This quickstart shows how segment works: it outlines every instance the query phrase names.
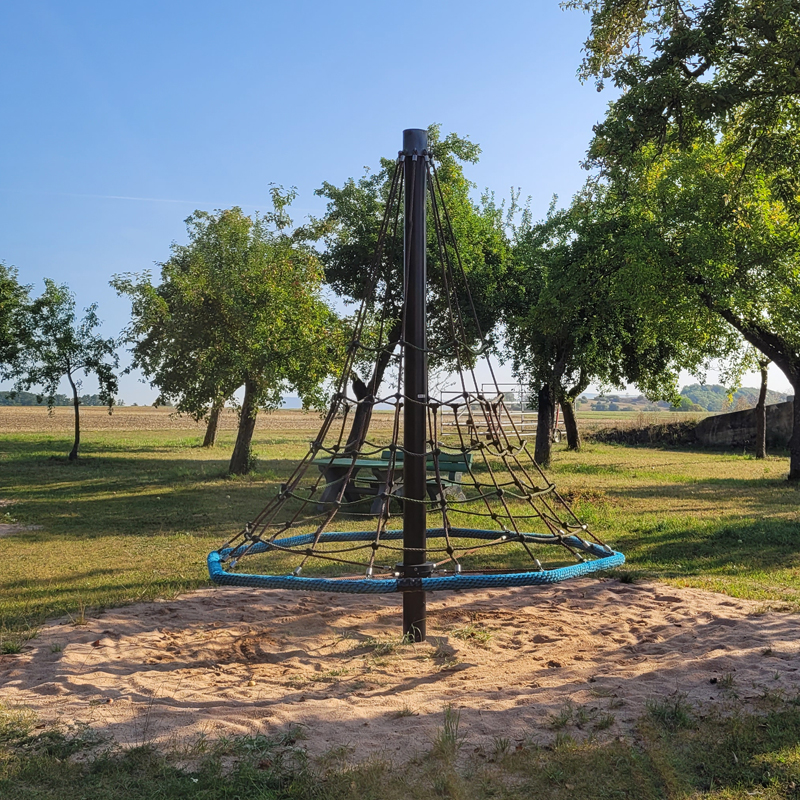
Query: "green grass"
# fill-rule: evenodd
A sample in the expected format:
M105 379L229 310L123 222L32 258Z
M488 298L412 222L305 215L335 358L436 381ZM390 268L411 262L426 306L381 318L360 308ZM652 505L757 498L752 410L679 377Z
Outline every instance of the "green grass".
M316 422L312 417L306 429L258 432L255 440L258 468L250 477L233 479L225 473L234 433L225 431L214 451L199 448L200 438L181 431L99 431L85 437L82 459L76 464L67 463L68 434L4 434L0 440L0 498L13 502L5 509L19 524L41 527L0 538L0 652L11 652L48 617L70 614L75 622L97 609L177 594L206 584L205 555L255 516L305 453ZM761 462L744 454L590 444L578 455L556 446L550 474L582 519L604 540L626 553L625 579L650 578L798 608L800 604L800 551L797 547L800 489L785 482L787 458L775 455ZM488 567L506 564L507 553L483 551L479 556ZM463 522L481 528L486 518L476 517ZM354 524L343 518L337 527Z
M753 797L781 800L797 797L800 784L800 710L796 702L785 702L749 715L729 708L727 715L694 716L691 709L679 703L651 709L628 740L619 737L603 742L573 727L548 748L534 744L535 730L526 742L498 739L485 752L480 747L463 758L457 712L449 710L431 742L421 742L419 754L407 763L352 761L352 748L339 746L317 759L308 758L300 731L198 742L190 751L172 751L146 746L123 750L86 728L70 732L57 728L35 729L36 720L28 713L0 707L0 796L7 800L53 800L64 798L167 800L250 797L277 800L394 800L439 797L461 800L544 798L555 800L598 800L616 798L635 800L745 800ZM577 724L580 710L569 712Z
M67 614L80 617L84 611L171 595L208 583L204 557L264 505L269 492L276 487L276 472L285 473L290 464L282 458L262 460L258 472L245 479L231 479L226 473L233 435L223 436L219 447L211 451L199 448L200 438L187 438L184 432L152 431L148 432L94 433L84 445L79 463L70 465L62 455L69 438L30 434L4 435L0 441L0 497L13 503L13 516L19 524L41 526L36 530L21 531L0 539L0 554L6 567L0 580L0 644L4 633L27 630L49 616ZM298 458L304 448L279 445L286 458Z
M349 766L344 749L319 763L310 763L295 736L255 737L198 744L192 753L165 753L146 747L123 751L88 731L37 730L32 715L0 709L0 798L224 797L308 798L545 798L709 798L713 800L800 798L800 708L784 699L756 715L743 713L732 677L726 689L729 717L699 716L679 698L651 706L632 740L597 741L598 733L614 727L614 715L572 706L555 715L547 729L558 737L554 748L498 741L491 752L464 757L454 710L421 757L410 764L369 763ZM39 527L0 538L0 653L16 653L46 617L69 614L76 625L101 608L160 597L207 585L205 556L261 509L306 450L313 429L257 432L258 470L247 478L232 479L225 474L234 434L223 432L216 450L202 450L199 438L183 431L95 432L85 437L81 461L70 465L64 457L70 445L68 434L4 434L0 439L0 496L4 521ZM799 489L786 483L787 458L778 455L759 462L746 454L590 444L578 455L556 446L550 475L592 529L627 555L624 580L647 578L719 591L793 609L800 609ZM479 647L490 634L476 625L459 623L449 633ZM400 641L353 641L377 659L390 659ZM333 682L341 676L330 673L320 679Z

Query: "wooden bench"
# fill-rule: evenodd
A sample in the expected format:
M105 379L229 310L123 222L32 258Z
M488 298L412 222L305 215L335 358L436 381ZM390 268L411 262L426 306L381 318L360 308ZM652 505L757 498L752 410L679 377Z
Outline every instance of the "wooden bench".
M392 486L389 485L389 473L391 465L391 451L382 452L382 459L360 458L354 461L347 457L315 459L314 463L323 475L326 484L319 502L320 509L336 501L342 489L342 484L351 473L341 499L347 502L354 502L368 496L374 497L370 513L379 514L383 506L383 495L388 494L402 501L403 491L402 473L404 452L398 451L396 455ZM465 454L440 453L438 459L442 485L449 496L461 500L465 499L461 484L461 476L471 468L473 457L471 453ZM439 485L434 475L427 479L427 488L430 499L435 501L440 499ZM433 456L429 456L426 465L428 473L435 472Z

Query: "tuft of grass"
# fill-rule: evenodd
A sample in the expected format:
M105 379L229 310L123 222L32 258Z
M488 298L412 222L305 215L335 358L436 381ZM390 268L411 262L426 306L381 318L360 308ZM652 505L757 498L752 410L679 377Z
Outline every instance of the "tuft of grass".
M444 708L442 725L437 730L433 738L430 755L434 758L447 763L453 762L462 746L464 737L459 731L460 723L460 711L448 704Z
M73 625L78 626L82 626L88 624L86 603L82 597L79 597L77 601L77 612L74 614L68 614Z
M15 655L21 653L22 649L22 643L17 639L7 639L0 642L0 654L7 655Z
M491 760L496 761L501 761L507 757L512 751L512 744L510 739L506 737L494 737Z
M351 671L347 668L343 667L329 670L325 672L309 676L309 680L313 682L337 682L344 676L346 675Z
M416 711L406 704L404 704L401 708L396 710L391 713L391 717L395 719L399 719L414 716L418 716L419 712Z
M664 727L672 731L679 729L693 728L694 720L689 706L686 702L686 696L682 694L677 694L673 697L660 700L648 700L646 705L647 711L652 720Z
M407 643L402 638L392 639L386 639L374 637L368 637L362 641L355 641L353 647L356 649L366 648L371 651L371 655L379 658L395 654L402 645Z
M720 688L723 692L732 697L739 697L736 691L735 678L733 674L729 672L719 679L718 684Z
M31 733L37 721L36 715L29 709L10 706L0 703L0 745L5 742L17 741L26 737Z
M606 713L599 716L592 726L595 731L601 731L606 730L614 725L616 718L614 714Z
M573 704L567 701L559 711L548 716L548 722L551 728L555 730L561 730L570 725L573 719L574 709Z
M486 646L492 637L492 632L480 626L471 623L463 627L450 631L451 635L463 641L481 646Z

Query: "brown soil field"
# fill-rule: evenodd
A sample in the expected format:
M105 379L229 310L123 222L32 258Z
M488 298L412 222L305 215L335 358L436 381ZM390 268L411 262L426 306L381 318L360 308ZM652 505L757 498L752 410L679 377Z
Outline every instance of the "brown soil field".
M177 430L192 431L202 436L206 427L204 422L195 422L191 417L178 414L173 408L145 406L127 406L115 407L111 415L105 407L88 407L81 407L81 428L82 432L101 431L156 431ZM55 407L51 413L44 406L0 406L0 433L52 433L71 432L74 424L73 409L69 407ZM260 431L308 431L312 436L319 428L323 417L316 412L293 409L259 413L256 429ZM586 432L602 427L635 427L665 420L672 422L684 421L691 415L678 415L665 412L660 415L605 415L593 413L578 419L580 428ZM234 409L226 409L220 420L220 430L234 431L238 424L238 417ZM372 426L391 427L393 416L391 412L375 411Z
M202 435L205 429L205 422L195 422L191 417L178 414L174 409L162 407L156 408L150 406L132 407L116 407L110 415L106 407L85 407L80 410L82 432L101 431L137 431L186 430ZM57 407L49 414L47 407L13 406L0 407L0 433L22 433L39 432L44 433L71 432L74 424L73 408L69 407ZM263 412L258 415L257 430L317 430L322 419L318 413L298 410ZM239 421L235 410L227 409L220 419L220 430L235 430Z

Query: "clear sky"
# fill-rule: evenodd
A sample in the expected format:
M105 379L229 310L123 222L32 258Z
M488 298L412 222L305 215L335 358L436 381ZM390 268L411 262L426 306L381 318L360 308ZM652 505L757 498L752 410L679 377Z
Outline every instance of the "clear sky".
M150 269L168 257L171 241L185 242L184 220L192 211L241 206L248 213L268 208L270 182L299 188L295 218L325 210L313 192L324 180L339 184L400 149L402 129L437 123L482 145L481 163L468 169L470 179L506 198L512 185L531 197L535 214L543 215L554 193L566 204L587 176L579 166L593 129L611 96L579 82L576 75L589 18L559 8L557 0L439 0L416 2L294 0L289 3L192 0L106 2L27 0L0 4L0 114L0 259L18 268L21 280L41 292L45 276L70 284L81 308L97 301L106 335L117 335L128 319L129 305L107 285L112 274ZM122 380L120 394L127 402L150 403L157 392L130 375ZM779 373L770 376L773 388L788 391L788 384Z

